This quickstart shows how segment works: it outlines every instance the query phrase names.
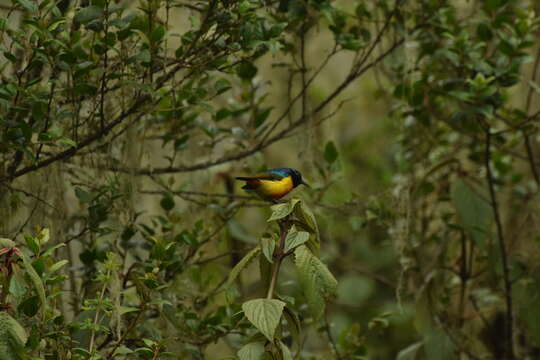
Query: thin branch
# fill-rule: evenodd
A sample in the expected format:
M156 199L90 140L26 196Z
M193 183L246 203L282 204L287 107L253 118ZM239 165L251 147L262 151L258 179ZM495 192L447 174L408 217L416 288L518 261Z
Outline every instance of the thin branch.
M12 192L19 192L23 194L28 197L35 199L36 201L41 203L49 207L55 211L60 212L57 208L45 200L40 197L25 190L18 188L16 188L12 186L5 183L0 182L0 185L3 186Z
M486 132L486 142L484 159L486 171L486 180L488 184L489 192L491 200L491 205L495 220L502 264L502 269L504 285L505 289L504 293L506 305L505 340L507 354L509 360L514 359L513 338L513 312L512 283L510 279L510 273L508 261L508 258L503 231L495 189L494 180L490 164L491 158L491 137L490 128L488 126Z
M337 359L339 360L343 359L343 358L338 350L336 343L332 335L329 322L328 321L328 315L326 310L323 318L324 322L324 326L326 334L331 345L333 351Z

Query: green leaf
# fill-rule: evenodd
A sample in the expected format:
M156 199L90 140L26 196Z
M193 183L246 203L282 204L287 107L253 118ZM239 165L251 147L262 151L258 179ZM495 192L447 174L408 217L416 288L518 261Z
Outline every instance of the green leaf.
M273 342L275 330L280 321L285 303L282 301L275 299L256 299L245 302L242 306L242 308L247 318L269 341Z
M57 271L61 268L67 264L68 264L68 260L62 260L58 262L57 262L50 267L48 271L51 274Z
M76 142L71 139L67 137L63 137L59 139L58 138L58 142L69 147L75 147L77 146Z
M301 335L301 326L300 321L298 317L287 305L284 309L283 315L286 320L288 324L288 328L292 338L293 343L297 343L297 354L301 349L302 344Z
M255 127L257 128L265 122L270 114L273 108L274 107L267 107L269 108L262 109L258 109L256 110L255 121Z
M245 255L244 258L237 263L231 271L229 275L228 279L226 283L227 286L231 285L236 279L242 270L248 266L251 262L261 251L261 247L257 246Z
M39 305L40 301L38 296L31 296L20 303L18 307L18 311L24 314L29 317L36 315L39 310Z
M296 198L292 199L286 203L276 204L271 206L272 213L270 217L267 221L268 222L275 221L283 218L291 214L295 207L300 201L300 199Z
M0 314L0 358L3 360L20 360L25 353L24 346L27 340L27 335L23 327L12 317L7 312L3 311Z
M273 263L273 255L275 248L275 241L273 238L265 236L261 238L261 245L262 251L267 260L271 263Z
M173 209L175 205L175 201L174 200L170 194L166 194L161 200L160 202L160 206L166 211L169 211Z
M415 360L418 352L421 348L423 344L423 342L417 342L400 351L397 356L396 360Z
M450 360L455 359L455 345L447 334L441 329L431 329L431 331L427 332L425 336L424 343L424 348L425 354L427 359L434 360Z
M451 191L451 199L456 209L459 223L471 238L480 246L484 246L486 242L486 238L490 231L493 218L493 214L489 203L483 198L469 185L463 179L459 179L452 184Z
M42 281L38 274L34 268L31 259L21 250L20 255L21 259L22 258L25 269L32 283L33 284L41 302L43 312L45 312L47 308L47 302L45 293L45 289Z
M337 281L322 261L315 256L304 244L295 249L295 264L297 268L299 276L299 280L308 304L314 318L319 319L324 313L325 305L325 301L329 299L335 295L337 288Z
M267 259L265 255L261 253L259 257L259 268L261 280L261 286L266 289L270 286L272 269L272 265Z
M338 153L337 149L333 141L328 141L325 147L324 152L324 157L326 161L330 164L334 163L337 159L339 154Z
M244 80L250 80L257 74L258 70L252 63L247 61L242 61L236 68L236 72L239 77Z
M40 245L46 244L50 239L50 230L47 228L43 228L40 232L37 237L36 237L39 242Z
M227 79L218 79L215 84L214 86L216 91L218 95L223 93L230 89L232 87L230 83Z
M40 248L37 241L36 240L33 236L25 234L24 236L26 243L26 244L31 251L35 254L37 255L39 253L40 249Z
M103 13L103 8L98 6L92 5L83 8L76 13L74 17L74 22L81 24L86 24L92 21L102 17Z
M294 215L299 219L304 229L315 235L315 236L309 238L307 245L311 252L317 256L319 255L320 247L320 236L318 227L315 216L311 210L304 202L300 202L300 206L297 206L294 211Z
M281 351L283 360L293 360L293 357L289 348L280 340L279 341L279 347Z
M0 249L5 248L11 248L15 247L15 243L10 239L4 238L0 238Z
M43 252L42 257L46 257L51 255L53 252L62 247L66 246L66 244L65 243L61 243L52 247L47 249L47 250Z
M252 342L245 345L238 351L237 355L240 360L258 360L262 359L265 351L264 343L260 342Z
M76 188L75 189L75 194L78 199L83 203L89 203L93 200L93 196L91 194L84 190L78 187Z
M24 0L15 0L18 4L22 6L25 10L31 13L36 13L38 10L37 3L36 1Z
M479 38L484 41L488 41L492 39L493 35L493 34L489 26L490 25L488 25L484 23L480 23L477 27L476 32Z
M27 290L26 283L24 279L23 275L19 266L13 263L12 270L13 271L9 286L9 293L13 295L16 299L20 299L26 294Z
M287 234L285 241L285 245L284 252L286 253L291 250L297 247L298 246L303 244L309 240L310 235L308 232L304 231L297 231L295 227L293 226Z

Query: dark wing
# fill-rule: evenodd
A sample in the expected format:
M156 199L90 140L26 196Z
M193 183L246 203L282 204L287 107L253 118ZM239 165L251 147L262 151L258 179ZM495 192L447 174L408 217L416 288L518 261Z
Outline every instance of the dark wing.
M251 177L236 177L237 180L249 181L252 180L263 180L278 181L282 179L284 177L274 173L262 173Z

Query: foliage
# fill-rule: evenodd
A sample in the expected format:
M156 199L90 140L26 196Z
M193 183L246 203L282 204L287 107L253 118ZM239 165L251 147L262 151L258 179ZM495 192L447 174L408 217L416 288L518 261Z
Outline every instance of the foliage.
M0 2L0 228L0 359L165 359L169 358L316 359L510 359L539 357L540 333L538 258L539 252L538 193L540 186L538 159L540 5L530 0L419 1L389 0L208 0L71 1L17 0ZM239 192L233 176L286 165L300 169L313 188L297 187L293 197L273 205Z

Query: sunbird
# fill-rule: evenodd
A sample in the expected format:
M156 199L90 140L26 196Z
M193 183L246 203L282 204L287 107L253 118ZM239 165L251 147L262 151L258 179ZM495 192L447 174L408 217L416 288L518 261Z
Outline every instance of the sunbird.
M290 168L274 168L254 176L246 177L236 177L236 179L246 181L246 184L241 188L246 191L255 193L260 197L265 200L275 201L283 197L296 187L303 184L309 187L310 186L303 181L301 173L297 170Z

